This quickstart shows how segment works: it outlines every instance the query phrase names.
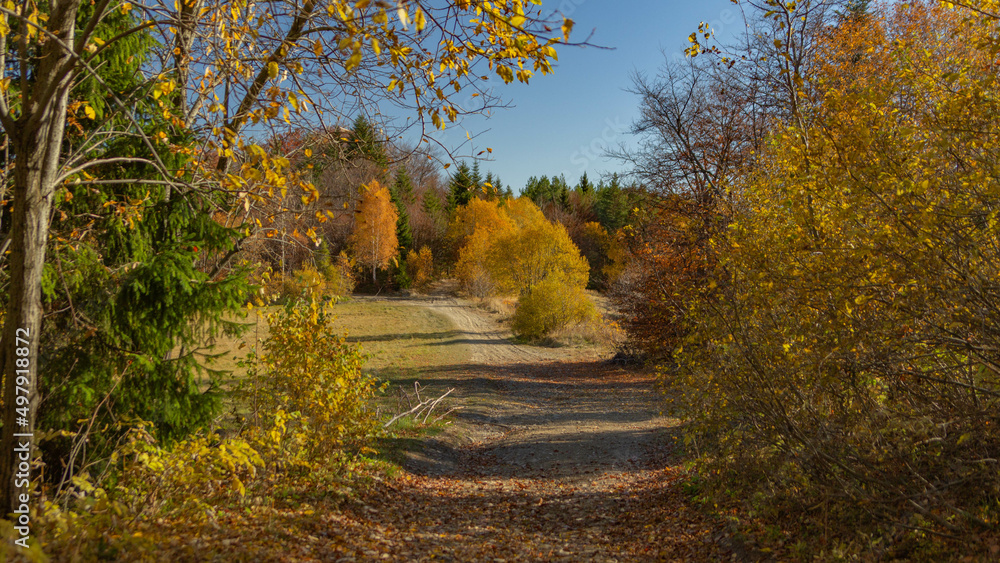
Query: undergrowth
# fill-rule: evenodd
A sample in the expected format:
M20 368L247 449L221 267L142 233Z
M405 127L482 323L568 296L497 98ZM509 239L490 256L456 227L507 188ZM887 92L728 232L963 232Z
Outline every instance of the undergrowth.
M228 438L204 430L168 447L156 441L144 421L123 422L102 432L118 433L120 446L106 459L84 466L62 482L39 484L39 498L33 500L31 550L22 551L11 543L17 534L6 520L1 531L8 541L0 542L0 559L11 560L14 554L32 561L168 560L190 548L191 541L222 526L252 530L285 509L300 510L306 504L349 498L353 489L387 471L384 463L374 459L373 440L381 430L373 399L382 387L361 369L366 357L357 348L332 332L330 304L297 301L268 316L270 335L259 350L252 350L244 362L248 375L235 394L233 432ZM87 441L86 432L72 437L79 443Z

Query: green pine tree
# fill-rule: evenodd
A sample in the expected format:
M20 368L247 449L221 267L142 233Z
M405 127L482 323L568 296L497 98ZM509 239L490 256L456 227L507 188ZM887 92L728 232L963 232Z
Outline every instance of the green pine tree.
M475 192L476 183L473 176L474 172L464 160L457 167L449 182L449 192L447 202L447 212L452 213L460 206L466 205L472 198Z
M389 160L385 150L384 142L369 121L362 114L355 119L352 129L354 143L349 151L349 155L366 159L378 165L380 171L378 180L384 181L387 173Z
M480 193L482 189L483 180L480 169L480 164L478 160L475 160L469 177L471 186L472 193Z
M504 196L505 190L503 183L499 175L495 175L492 182L493 186L493 190L495 197L499 198Z
M60 214L53 221L43 278L43 298L46 311L39 362L43 398L39 415L40 427L76 430L79 420L89 418L103 401L98 421L142 419L153 422L160 438L176 439L213 420L220 404L219 373L209 368L204 343L220 335L237 335L243 327L229 314L245 305L250 289L241 270L204 271L196 266L233 249L239 233L212 220L212 212L228 203L218 195L172 191L159 184L109 183L102 185L70 185L58 193ZM174 130L148 98L140 71L154 45L147 35L137 33L103 51L94 65L101 80L114 85L121 99L131 100L147 136L167 135L171 145L193 145L193 139ZM86 157L92 160L119 157L152 157L149 146L134 137L122 135L97 146ZM161 179L155 170L143 164L119 163L89 168L89 173L102 180ZM88 77L76 85L70 95L103 113L109 101L97 95L96 78ZM110 37L137 24L132 14L114 10L99 24L98 35ZM157 157L171 169L183 169L185 156L162 145L156 145ZM83 119L74 135L87 135L101 121ZM90 442L96 449L103 439L95 434ZM78 25L88 25L86 13L82 10ZM55 440L49 448L62 447Z
M621 187L619 176L615 173L611 178L609 184L605 185L602 181L598 187L594 204L594 210L600 223L610 232L614 232L625 226L628 222L632 205L632 201L628 192Z
M406 169L402 167L397 169L392 188L395 194L405 203L409 204L416 202L415 189Z
M413 187L404 168L400 167L397 171L395 179L389 190L392 201L396 206L398 215L397 224L397 238L401 251L401 255L405 256L405 251L409 250L413 248L413 236L407 206L408 201L413 198Z
M592 194L594 190L594 186L589 180L586 172L584 172L581 177L576 189L580 194L586 197Z

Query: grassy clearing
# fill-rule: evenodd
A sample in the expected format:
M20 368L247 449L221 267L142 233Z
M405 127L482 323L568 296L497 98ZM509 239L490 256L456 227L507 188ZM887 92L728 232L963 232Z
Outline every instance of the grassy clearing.
M334 306L335 319L332 324L336 332L345 336L347 341L358 345L369 357L364 370L390 385L376 402L385 419L408 409L409 404L400 392L404 390L412 402L414 382L421 383L421 398L437 397L455 384L453 379L457 370L465 369L470 359L471 348L462 334L447 317L426 308L361 297L340 302ZM374 448L380 452L376 459L388 463L384 469L392 473L404 458L404 451L420 450L422 437L438 435L445 428L445 421L431 422L457 403L465 404L486 401L485 397L464 397L458 401L449 397L436 408L427 425L408 416L392 425L390 435L379 438ZM219 338L213 345L211 353L220 355L209 363L212 368L233 372L222 383L228 389L245 376L245 370L237 365L255 342L262 343L269 334L266 318L268 313L280 311L280 305L253 310L243 321L251 326L241 338Z
M338 332L346 336L347 341L358 344L365 353L371 355L365 367L381 379L396 383L396 379L402 378L401 383L410 383L411 378L421 372L431 373L437 368L462 364L468 361L470 354L469 345L458 342L461 335L446 317L424 308L362 298L338 303L334 308L336 319L333 324ZM241 337L225 337L217 339L209 348L209 353L220 355L208 361L207 365L213 369L233 372L228 384L243 376L238 361L244 358L253 344L262 342L269 335L266 314L280 310L280 305L253 310L243 321L249 325L249 330Z
M379 408L386 413L403 412L407 404L400 394L400 386L412 396L414 381L426 386L422 397L436 396L447 390L447 377L455 368L468 363L472 351L450 320L440 314L425 308L363 298L342 301L333 307L337 318L332 324L337 332L345 336L348 342L357 344L369 357L364 369L389 385L384 396L379 399ZM219 355L207 363L211 368L232 372L221 383L228 389L245 376L245 370L237 365L254 344L263 342L268 336L267 314L281 309L280 305L253 310L244 320L250 327L242 337L217 339L210 349L210 353ZM415 436L440 431L441 424L425 426L405 418L394 424L393 432L400 436ZM435 410L435 417L443 411Z
M365 366L379 377L392 382L402 379L407 379L421 372L432 373L439 368L467 363L471 353L469 345L459 342L463 336L446 317L425 308L364 299L357 299L337 304L335 308L337 318L333 325L347 336L347 341L358 343L364 352L373 355Z

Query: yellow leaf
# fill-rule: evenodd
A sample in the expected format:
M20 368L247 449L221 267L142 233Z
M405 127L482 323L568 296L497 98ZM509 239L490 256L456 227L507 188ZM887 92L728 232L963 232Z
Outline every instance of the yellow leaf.
M562 31L565 41L569 41L569 36L574 25L574 21L568 18L564 18L564 21L562 27Z
M360 63L362 59L362 55L360 51L355 51L347 61L345 67L346 65L347 70L351 70L357 67Z

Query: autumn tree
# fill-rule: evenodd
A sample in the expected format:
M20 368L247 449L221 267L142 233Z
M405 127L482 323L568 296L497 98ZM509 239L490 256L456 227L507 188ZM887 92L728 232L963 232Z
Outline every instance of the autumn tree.
M596 308L579 285L568 283L557 274L546 278L520 297L511 322L511 328L516 336L529 340L539 340L566 326L585 322L596 317Z
M419 252L411 250L407 253L406 260L406 266L409 278L414 287L419 290L425 289L433 279L434 273L434 265L432 251L427 246L423 246Z
M558 276L561 281L570 286L583 288L587 284L589 269L587 262L580 254L579 250L572 241L563 225L548 221L537 206L526 198L511 200L506 211L518 228L496 232L492 238L486 260L487 267L500 291L518 295L527 294L541 281L551 276Z
M640 98L640 113L631 130L639 142L613 150L612 154L630 166L630 174L643 188L643 210L630 220L629 213L635 207L615 179L598 189L594 205L600 222L611 232L628 221L632 223L625 240L633 260L614 290L614 299L625 315L624 325L632 337L632 343L649 355L667 359L691 326L684 301L687 295L720 282L713 278L715 255L709 242L725 237L733 206L739 206L739 180L753 172L772 126L801 119L803 98L808 92L817 42L840 3L823 0L812 0L791 4L765 0L738 4L748 31L730 44L716 45L705 26L691 38L690 58L666 62L655 75L633 74L631 91Z
M85 173L55 189L44 267L40 275L43 321L34 337L41 347L35 372L38 401L31 412L40 428L61 433L45 442L40 452L43 462L56 469L46 475L50 482L69 479L63 468L85 465L105 455L121 435L110 421L142 417L158 437L169 442L211 422L220 406L216 374L206 362L210 354L202 344L222 334L236 335L240 327L229 314L245 303L248 288L240 272L216 272L198 267L207 259L229 251L239 234L214 220L219 199L204 193L172 193L164 186L154 160L178 170L192 157L169 146L190 143L191 135L176 131L148 95L148 84L140 72L152 56L153 40L147 32L137 32L106 47L92 61L96 72L82 76L70 89L60 159L89 159ZM114 10L97 23L93 33L109 38L137 26L136 12ZM92 147L88 142L104 128L128 129L131 123L139 134L115 136ZM96 421L83 451L73 445L82 418ZM130 101L133 115L121 115L105 88ZM13 272L4 261L0 275L6 292ZM77 28L85 27L91 12L88 6L77 14ZM6 98L16 100L23 85L13 85ZM29 77L38 70L37 60L26 63ZM10 243L11 224L4 221L2 233ZM170 141L147 144L142 137Z
M693 438L717 455L715 469L729 465L776 494L803 507L829 502L854 523L862 516L886 527L876 532L887 539L902 527L961 538L995 527L1000 484L992 454L1000 444L997 414L1000 410L1000 302L996 220L1000 189L997 179L997 76L994 68L998 19L980 2L975 12L923 2L879 7L862 17L833 21L812 44L811 74L802 74L795 109L771 130L751 172L733 178L730 193L737 193L727 229L703 246L716 255L708 285L685 294L689 332L674 351L679 370L666 371L686 390L680 403L696 421Z
M473 199L465 206L458 209L450 230L452 238L460 248L456 272L466 291L482 299L499 293L519 296L526 304L516 325L525 329L524 335L533 338L539 337L569 322L589 317L592 305L582 292L587 283L589 267L563 225L549 221L535 203L526 197L516 199L496 200ZM541 283L545 286L538 293L534 293ZM570 301L579 301L578 306L570 306Z
M350 245L356 261L361 266L371 269L373 284L377 282L376 274L378 269L387 268L393 259L399 255L399 247L396 231L398 215L387 188L382 186L375 180L366 186L362 187L361 200L356 214L354 230L350 239Z
M457 249L456 275L466 291L480 298L484 298L494 294L497 288L495 279L487 266L493 242L498 234L516 229L514 223L501 206L501 201L474 198L466 205L458 208L448 230L448 236L453 248Z
M455 246L459 248L465 246L471 236L477 231L501 231L513 228L513 224L501 201L474 198L465 205L457 209L448 229L448 236Z
M601 290L606 290L617 281L625 266L627 259L625 246L619 239L621 233L611 233L598 222L588 222L583 225L578 236L573 239L589 265L590 275L588 287Z

